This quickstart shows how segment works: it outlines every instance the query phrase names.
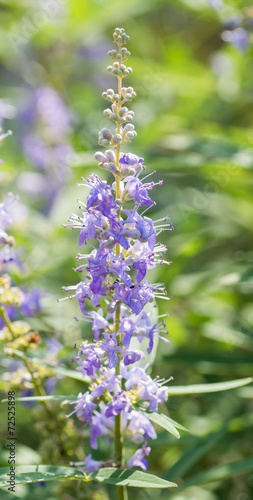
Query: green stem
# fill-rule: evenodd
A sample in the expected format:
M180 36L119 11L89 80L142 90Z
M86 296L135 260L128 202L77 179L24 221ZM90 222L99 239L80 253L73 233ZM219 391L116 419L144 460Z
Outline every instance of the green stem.
M123 445L122 424L121 413L115 416L115 461L121 468L124 464ZM118 496L118 500L127 500L128 497L127 492L127 488L122 486L117 486ZM115 312L115 331L117 335L120 324L120 303ZM118 104L117 111L118 117L121 107L121 86L122 78L118 76ZM120 176L116 176L116 199L120 199ZM116 165L119 169L120 151L120 143L116 150ZM120 368L120 364L121 358L119 352L118 356L118 360L116 368L116 375L120 375L121 371ZM120 244L116 242L116 255L119 255L121 248ZM119 123L117 126L117 134L120 134L121 130L121 126ZM120 210L119 208L117 217L120 221ZM120 336L119 343L120 345L123 339ZM121 48L122 47L118 46L119 52L121 52ZM122 382L120 382L121 388L122 390Z

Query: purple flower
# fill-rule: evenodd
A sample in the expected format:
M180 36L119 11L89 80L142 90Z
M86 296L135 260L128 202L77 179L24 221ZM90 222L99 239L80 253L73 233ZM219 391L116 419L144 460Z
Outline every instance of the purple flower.
M95 377L97 370L101 367L101 363L100 358L104 356L103 351L95 346L96 345L88 344L86 340L79 349L79 353L77 358L74 358L75 362L76 360L80 366L79 370L86 376Z
M76 290L76 296L78 300L81 311L85 316L86 311L85 300L86 298L90 299L92 294L89 285L85 282L81 282L77 285Z
M85 463L85 467L88 473L91 473L97 471L102 465L102 461L98 461L93 459L91 454L90 454L85 458L84 465Z
M101 436L114 437L114 425L115 421L114 417L106 417L105 415L106 407L104 403L100 403L100 413L96 412L92 419L91 430L90 444L91 448L96 449L98 448L97 438Z
M130 270L131 269L127 265L124 258L123 259L122 253L121 253L116 256L113 255L115 254L110 254L110 260L111 262L109 266L109 272L114 274L119 278L126 284L124 285L130 286L132 285L132 281L130 276L125 272Z
M29 317L34 316L35 312L40 312L42 308L41 305L42 292L38 289L34 288L31 292L28 292L24 291L24 298L21 304L21 310L23 315Z
M226 30L222 33L222 37L224 41L228 42L235 46L236 48L242 52L246 52L245 51L249 43L249 34L244 28L240 27L239 27L234 30L230 31L231 30Z
M132 285L131 287L127 287L125 284L117 283L115 285L116 292L115 299L124 302L135 314L139 314L143 308L148 302L152 302L154 298L153 289L151 285L147 282L143 282L142 284L138 285Z
M128 413L131 412L131 405L127 396L125 392L121 390L121 392L114 396L111 403L108 407L105 413L105 417L109 417L117 415L123 411Z
M125 386L127 390L132 389L132 388L138 390L138 393L140 400L149 400L150 408L151 411L158 411L158 403L162 403L166 401L168 397L168 394L166 388L155 380L154 380L148 375L146 373L144 369L140 367L133 367L129 372L127 382L126 380Z
M124 318L121 322L118 332L119 334L123 334L123 338L122 341L123 345L127 350L129 347L130 343L135 327L135 325L133 321L129 318Z
M77 417L81 421L85 424L93 422L92 421L92 416L93 412L97 406L97 405L93 400L92 395L91 395L88 390L85 394L79 393L77 399L73 404L75 405L75 409L67 416L69 418L72 414L76 413Z
M133 410L129 415L129 422L127 428L130 438L132 441L138 444L143 441L143 438L148 439L156 439L157 436L154 427L149 419L144 413L140 411Z
M100 336L101 330L107 328L109 325L108 321L103 317L103 312L101 308L99 311L95 312L93 311L88 313L88 317L93 317L92 328L95 340L98 340Z
M97 210L110 219L115 220L117 211L119 207L115 201L113 196L111 193L112 189L105 181L101 181L96 175L92 174L90 178L86 180L91 188L89 194L87 198L87 211L92 207L96 207Z
M216 9L220 9L218 8L222 7L223 3L222 0L208 0L208 1L212 8Z
M35 107L38 118L41 121L48 127L49 127L53 134L59 133L64 134L69 133L70 121L70 114L65 104L58 93L53 89L49 87L41 87L36 91L35 98L35 103L32 105Z
M45 389L47 394L49 394L49 395L54 393L56 385L56 378L54 377L49 377L45 382Z
M124 350L123 353L123 361L125 366L127 366L131 364L133 364L140 360L140 359L145 357L145 354L141 351L130 351Z
M120 162L120 164L133 166L144 161L144 158L139 157L131 153L128 153L123 155L119 162Z
M115 332L110 335L111 334L104 333L104 335L105 341L99 345L104 350L105 350L108 356L108 367L110 368L114 368L117 366L118 358L117 353L122 352L122 348L118 345L118 343Z
M111 243L112 247L114 246L116 242L120 244L124 249L128 250L129 246L129 244L125 236L126 236L130 233L125 229L123 221L111 221L109 229L103 232L103 236L101 235L104 239L110 240L111 237Z
M148 462L147 461L144 457L149 455L151 448L148 446L146 441L142 447L143 448L138 449L135 453L127 463L126 466L130 468L135 467L140 467L144 470L146 471L148 466Z
M138 203L138 205L142 206L143 205L153 205L153 201L152 200L148 195L147 190L141 181L137 178L133 176L130 176L124 179L126 183L125 189L124 187L123 197L126 201L131 200L131 199Z
M114 369L110 369L106 367L102 367L99 372L99 377L98 375L97 380L99 380L99 384L92 391L93 398L95 398L99 397L104 394L105 390L112 394L116 394L120 392L120 377L115 375L115 371Z
M107 255L99 255L102 253L100 252L97 253L97 258L90 260L88 258L88 265L87 270L91 276L92 277L92 281L90 285L90 289L92 293L96 294L99 293L103 285L103 281L108 272L107 269L107 265L106 263L107 259Z
M9 193L9 197L4 199L3 201L0 205L0 227L3 231L7 225L8 226L12 225L12 218L8 210L8 208L14 199L14 195L11 193Z
M21 397L30 397L34 396L34 391L32 389L24 388L25 389L21 389ZM35 401L22 401L22 405L29 408L29 407L34 405L35 403Z
M107 220L100 212L94 211L84 212L83 215L82 228L80 232L78 244L80 247L88 241L93 239L99 231L101 232L107 225ZM69 219L72 220L72 218Z
M140 235L139 240L144 243L147 242L151 250L153 250L155 245L156 239L156 234L152 219L145 217L144 218L137 213L136 210L129 210L125 209L124 211L127 216L125 223L126 226L134 226L137 231L139 231Z

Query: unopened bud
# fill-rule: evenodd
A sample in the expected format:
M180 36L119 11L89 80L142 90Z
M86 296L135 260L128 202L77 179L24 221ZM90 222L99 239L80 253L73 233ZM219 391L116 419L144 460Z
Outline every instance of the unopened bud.
M104 163L106 160L106 156L101 152L96 152L94 156L95 160L99 162Z
M106 139L110 139L112 138L112 134L110 130L106 128L102 128L104 129L101 129L100 134Z
M105 155L109 162L110 161L115 162L116 158L115 154L113 150L106 150L104 154L105 154Z

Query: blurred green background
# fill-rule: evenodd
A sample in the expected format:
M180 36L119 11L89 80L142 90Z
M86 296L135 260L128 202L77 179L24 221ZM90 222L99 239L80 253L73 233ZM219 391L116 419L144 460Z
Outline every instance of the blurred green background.
M46 290L42 313L30 321L41 332L44 339L55 336L64 346L58 356L72 369L73 344L90 336L88 325L73 320L79 313L77 304L72 301L57 303L56 298L64 296L60 287L77 283L78 275L71 270L76 264L78 233L62 227L71 213L78 210L77 197L85 200L86 188L75 186L82 176L86 177L97 167L92 155L97 149L97 134L102 127L111 125L102 115L107 104L100 95L108 87L115 88L115 81L106 71L108 50L112 47L112 32L116 26L123 27L131 38L129 45L133 73L126 83L136 89L137 97L131 107L136 113L134 122L138 135L131 147L131 152L144 157L148 173L156 170L154 178L164 180L163 186L152 193L157 205L148 214L156 219L168 214L174 226L173 233L162 233L159 240L168 246L167 259L173 263L150 272L150 280L164 282L172 301L159 303L159 314L170 313L166 321L169 331L170 344L160 344L152 374L175 379L169 384L182 385L218 382L250 376L252 372L253 326L253 254L252 243L253 221L252 179L253 157L253 84L252 45L248 46L244 53L221 39L225 21L237 16L242 11L251 14L252 1L228 1L220 11L213 10L207 0L67 0L0 0L0 112L3 130L12 129L13 135L1 146L1 199L10 191L18 193L22 203L15 219L15 239L23 250L21 256L26 270L14 274L15 283ZM246 459L252 454L253 443L252 386L231 391L202 395L171 396L168 403L168 414L191 431L178 441L164 432L153 445L149 461L149 471L181 484L203 472L225 463ZM250 472L211 482L197 481L180 492L163 493L161 497L179 500L250 500L253 496L253 467ZM54 89L65 104L66 127L52 119L49 125L38 116L38 91L44 87ZM31 463L32 450L37 451L37 435L31 428L32 418L28 409L19 405L18 414L20 462ZM47 164L34 161L37 144L30 150L26 139L34 133L53 154L58 146L68 146L67 153ZM23 487L19 491L19 498L55 499L52 485ZM83 389L82 384L70 379L60 379L57 388L58 394L76 394ZM146 490L138 493L138 498L159 498L161 494ZM174 474L172 466L183 456L181 472ZM48 102L45 114L57 113L56 104ZM64 500L77 498L73 492L59 494ZM4 440L6 416L2 411L2 436ZM83 498L100 498L99 494L86 493ZM113 493L103 491L104 498L113 498ZM44 159L49 150L39 151Z

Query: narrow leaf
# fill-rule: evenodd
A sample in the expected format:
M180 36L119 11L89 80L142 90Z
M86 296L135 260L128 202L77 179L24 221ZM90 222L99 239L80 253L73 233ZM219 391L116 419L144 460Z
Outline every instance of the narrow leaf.
M86 479L84 472L80 470L69 467L54 466L48 465L31 465L27 466L17 466L15 473L15 484L32 483L42 481L47 481L59 479L63 478L76 479ZM4 467L0 469L0 487L9 487L9 483L7 483L10 477L6 475L10 473L10 467Z
M67 402L76 400L76 396L58 395L46 395L44 396L40 396L20 397L16 397L15 400L16 401L22 402L43 401L49 400L52 401L62 400ZM5 399L1 400L1 404L2 403L8 402L8 399Z
M189 429L188 429L179 423L168 417L167 417L174 426L175 427L178 429L182 430L186 432L190 432Z
M146 412L148 416L149 419L153 422L159 425L178 439L180 438L180 435L176 428L172 423L170 419L166 415L157 413L155 412Z
M180 386L168 387L168 395L177 395L192 394L196 394L216 392L232 389L246 385L253 382L253 378L251 377L225 382L216 383L210 384L202 384L186 386Z
M165 473L164 478L170 480L174 480L184 476L193 466L215 446L226 433L228 424L227 423L218 431L207 436L203 438L199 438L196 444L187 449L178 461Z
M178 487L175 483L170 482L160 478L154 475L140 471L128 469L106 468L102 468L96 472L92 473L89 478L102 483L121 486L137 487L148 488L161 488Z
M222 480L226 478L232 477L250 472L252 472L253 468L253 456L245 460L241 460L220 465L202 473L196 475L191 478L184 483L179 489L182 490L192 486L203 484L207 484L211 482L216 481Z

